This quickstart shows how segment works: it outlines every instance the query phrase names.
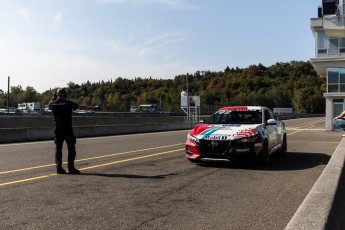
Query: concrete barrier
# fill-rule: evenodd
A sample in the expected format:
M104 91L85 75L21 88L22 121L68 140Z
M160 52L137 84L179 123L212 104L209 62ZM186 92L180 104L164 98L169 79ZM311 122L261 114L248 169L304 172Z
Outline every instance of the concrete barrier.
M5 143L12 142L17 140L19 141L23 141L27 140L27 135L26 128L1 128L0 131L0 143Z
M184 122L184 117L126 117L104 116L93 116L89 117L83 116L73 116L74 132L76 137L87 137L111 135L116 135L137 133L152 132L177 130L190 129L196 124ZM0 143L22 142L29 141L46 140L53 139L53 122L51 116L1 116L0 121Z
M344 137L337 147L325 169L305 199L302 203L285 229L288 230L296 230L300 229L313 230L323 229L328 230L345 230L345 173L344 169L345 155L345 141Z
M73 115L73 125L78 126L99 125L122 124L133 124L156 123L175 123L184 122L185 117L181 116L165 116L158 114L150 116L147 115L142 117L125 115L121 116L109 115L95 115L91 116L83 115ZM44 115L38 114L29 116L20 115L12 115L14 116L2 115L0 117L0 128L11 128L34 127L53 127L53 120L52 115Z

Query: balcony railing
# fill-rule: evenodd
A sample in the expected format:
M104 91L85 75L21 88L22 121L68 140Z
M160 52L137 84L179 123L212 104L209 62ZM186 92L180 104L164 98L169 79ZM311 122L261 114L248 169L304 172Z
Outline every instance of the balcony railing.
M345 16L343 15L339 16L328 16L323 17L323 27L327 29L331 29L344 30L345 28ZM344 35L345 37L345 33L344 31Z
M318 49L317 57L332 57L341 56L345 56L345 47L339 47L341 48L336 48L322 49Z

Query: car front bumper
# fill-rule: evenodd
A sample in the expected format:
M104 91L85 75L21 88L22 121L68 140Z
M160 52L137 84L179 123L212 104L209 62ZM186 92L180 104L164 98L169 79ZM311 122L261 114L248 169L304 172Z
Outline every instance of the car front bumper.
M250 142L244 143L240 143L236 141L219 141L218 146L214 146L215 144L208 140L200 140L199 144L192 141L188 140L186 142L186 157L191 160L213 160L236 161L245 161L257 159L261 151L262 147L262 141Z

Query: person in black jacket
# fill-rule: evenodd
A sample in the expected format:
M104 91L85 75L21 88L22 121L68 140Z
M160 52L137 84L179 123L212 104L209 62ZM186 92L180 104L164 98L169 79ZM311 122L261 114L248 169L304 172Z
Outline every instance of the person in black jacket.
M54 119L54 131L55 153L55 157L56 169L58 174L66 174L66 172L62 166L62 149L64 140L67 144L68 152L68 174L80 174L79 170L75 168L74 163L76 155L76 151L75 146L76 142L76 138L74 135L72 124L72 111L77 109L86 110L90 110L99 109L99 106L95 106L79 105L77 103L67 100L67 95L66 90L62 88L58 90L48 105L52 111Z

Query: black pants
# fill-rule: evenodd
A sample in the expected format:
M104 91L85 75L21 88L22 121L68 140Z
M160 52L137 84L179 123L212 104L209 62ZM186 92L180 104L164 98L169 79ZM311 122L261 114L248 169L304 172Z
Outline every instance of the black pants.
M56 126L54 130L55 137L54 140L56 146L55 149L55 162L57 167L61 167L62 165L62 151L63 143L65 140L67 145L68 151L68 168L70 169L74 169L74 162L76 155L75 145L76 143L76 139L73 132L73 128L71 127L60 126Z

